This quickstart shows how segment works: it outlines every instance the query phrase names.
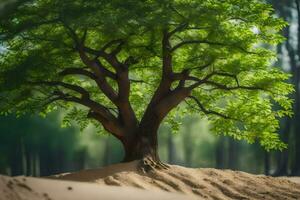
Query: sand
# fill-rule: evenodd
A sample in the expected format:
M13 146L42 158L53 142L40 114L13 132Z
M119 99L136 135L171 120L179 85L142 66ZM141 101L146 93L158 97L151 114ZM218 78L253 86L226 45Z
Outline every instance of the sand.
M41 178L21 177L17 177L13 178L5 176L0 176L0 200L120 200L124 199L137 200L150 200L155 199L160 200L196 200L197 198L191 196L187 196L182 194L174 194L161 191L157 190L148 191L135 188L125 187L116 187L101 185L100 187L98 184L79 182L69 181L53 180Z
M196 169L182 167L174 165L170 165L170 169L166 170L160 170L154 171L144 174L136 170L137 162L135 162L113 165L105 168L99 169L86 170L73 173L57 175L55 178L66 180L81 181L87 181L96 183L100 185L108 185L126 187L135 187L150 191L156 189L173 193L181 193L191 196L195 196L199 199L211 199L215 200L236 199L262 200L287 199L300 199L300 189L299 178L277 178L261 175L255 175L238 171L212 169L208 168Z
M13 177L0 176L0 200L71 200L83 199L88 200L98 199L109 200L125 199L140 200L157 199L164 200L173 200L212 199L217 200L238 199L261 200L300 199L300 187L299 178L294 177L290 178L285 177L275 178L262 175L254 175L243 172L227 170L219 170L206 168L202 169L195 169L172 165L166 170L159 170L151 171L145 174L137 169L137 162L126 163L118 164L98 169L85 170L77 172L61 174L47 178Z

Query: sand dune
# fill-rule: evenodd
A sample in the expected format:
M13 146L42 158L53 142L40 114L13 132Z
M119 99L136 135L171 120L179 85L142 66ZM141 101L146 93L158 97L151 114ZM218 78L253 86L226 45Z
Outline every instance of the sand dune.
M289 178L285 177L277 178L269 177L261 175L254 175L242 172L227 170L205 169L194 169L171 165L169 170L157 170L143 173L137 169L138 162L118 164L99 169L86 170L72 173L66 173L46 178L14 177L0 176L0 200L92 200L96 199L111 200L127 199L134 200L148 200L152 199L167 200L181 200L204 199L222 200L233 199L239 200L243 199L256 200L281 200L300 199L300 189L299 178Z
M201 199L212 199L216 200L227 199L244 199L255 200L294 199L300 199L300 184L296 183L299 179L294 179L295 183L286 178L275 178L262 175L254 175L237 171L209 169L194 169L171 165L170 169L154 171L144 174L136 170L137 162L132 162L128 163L114 165L100 169L86 170L74 173L57 175L56 178L67 180L80 181L85 181L97 183L101 185L126 186L134 187L149 190L161 190L173 193L179 192L180 193L192 196L196 196Z
M148 191L135 188L124 187L100 186L98 184L88 183L69 181L53 180L40 178L22 177L17 177L13 178L5 176L0 176L0 200L122 200L120 199L129 200L150 200L154 199L161 200L196 200L196 198L191 196L187 196L182 194L174 194L161 191L157 190Z

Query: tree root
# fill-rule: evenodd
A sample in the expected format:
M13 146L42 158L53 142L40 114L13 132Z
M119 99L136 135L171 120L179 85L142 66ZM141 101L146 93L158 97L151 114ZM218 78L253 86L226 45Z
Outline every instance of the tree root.
M160 170L166 170L170 168L171 167L164 163L159 160L156 160L154 159L150 156L145 156L140 162L138 167L140 168L138 169L142 171L142 173L147 173L151 171Z

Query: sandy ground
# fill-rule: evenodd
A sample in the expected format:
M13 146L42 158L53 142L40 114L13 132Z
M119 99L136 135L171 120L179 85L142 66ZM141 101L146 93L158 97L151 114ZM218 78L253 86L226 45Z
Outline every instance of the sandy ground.
M132 163L119 164L100 169L88 170L73 173L57 175L56 178L67 180L96 182L101 185L126 186L134 187L149 190L157 189L174 193L179 192L191 196L195 196L199 199L211 199L216 200L235 199L240 200L244 199L255 200L281 200L300 199L300 189L299 178L277 178L260 175L253 175L248 173L237 171L211 169L207 168L199 169L186 168L181 166L171 165L169 170L152 171L146 174L136 171L137 162L130 162Z
M300 184L300 177L279 177L281 178L289 180L296 183Z
M21 177L15 177L13 178L5 176L0 176L0 200L118 200L122 199L127 200L150 200L155 199L160 200L196 200L196 197L188 196L181 194L174 194L161 191L157 190L148 191L130 187L120 187L104 186L106 185L99 186L98 184L90 183L79 182L69 181L53 180L41 178Z
M255 200L300 199L300 185L299 178L289 178L285 177L277 178L269 177L261 175L254 175L237 171L209 169L194 169L171 165L169 170L158 170L149 172L145 174L137 170L137 162L118 164L103 168L82 171L57 175L49 178L12 177L0 176L0 200L80 200L84 199L87 200L117 200L121 199L144 200L156 199L163 200L178 200L207 199L222 200L233 199L240 200L244 199Z

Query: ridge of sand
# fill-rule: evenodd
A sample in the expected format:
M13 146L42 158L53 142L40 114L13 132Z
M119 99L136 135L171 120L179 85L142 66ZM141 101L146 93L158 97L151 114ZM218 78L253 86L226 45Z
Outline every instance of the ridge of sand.
M113 165L104 168L87 170L72 173L56 175L54 178L65 180L92 182L102 185L107 185L127 187L134 187L147 190L161 190L174 193L178 192L184 194L196 196L201 199L212 199L216 200L231 199L267 200L290 199L300 199L300 185L285 178L277 178L261 175L253 175L248 173L237 171L212 169L208 168L196 169L183 167L174 165L170 165L170 169L166 170L158 170L152 171L146 174L137 171L137 162L131 162L129 163L125 163Z
M100 187L99 184L70 181L54 180L41 178L23 177L9 177L0 175L0 200L101 200L118 200L122 199L127 200L151 200L155 199L160 200L195 200L198 198L181 194L173 194L157 190L147 191L131 187L116 187L101 185Z

